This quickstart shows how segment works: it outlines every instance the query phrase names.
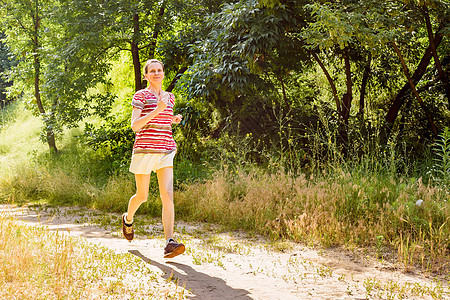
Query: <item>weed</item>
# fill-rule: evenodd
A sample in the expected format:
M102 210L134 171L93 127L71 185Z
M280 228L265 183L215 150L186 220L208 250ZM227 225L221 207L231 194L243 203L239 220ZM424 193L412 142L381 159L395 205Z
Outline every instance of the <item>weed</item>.
M435 144L434 148L436 157L434 159L434 169L437 177L446 185L450 185L450 128L445 127L443 131L439 136Z
M316 270L317 274L323 278L332 276L332 269L326 266L320 266L316 268Z
M376 248L377 256L378 258L382 258L382 248L384 243L384 239L383 235L377 235L376 238Z

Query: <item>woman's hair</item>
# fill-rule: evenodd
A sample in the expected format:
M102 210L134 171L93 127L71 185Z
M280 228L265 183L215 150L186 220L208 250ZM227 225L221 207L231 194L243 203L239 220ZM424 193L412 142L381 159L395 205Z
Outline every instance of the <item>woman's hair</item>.
M157 63L161 64L161 65L163 69L164 72L164 64L160 61L156 59L151 59L147 61L144 66L144 74L147 74L148 72L148 66L153 63Z

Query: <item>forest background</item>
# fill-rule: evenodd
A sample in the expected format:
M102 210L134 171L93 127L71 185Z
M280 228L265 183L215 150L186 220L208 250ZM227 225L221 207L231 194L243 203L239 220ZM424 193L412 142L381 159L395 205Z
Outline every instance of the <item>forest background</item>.
M0 202L43 203L55 205L77 205L122 213L134 191L134 180L128 169L134 136L130 127L131 99L134 92L145 87L141 68L147 59L158 58L165 63L164 89L176 95L176 113L183 114L183 122L173 128L178 150L175 165L175 179L177 218L217 223L232 229L243 229L277 239L285 239L319 246L373 249L380 258L392 259L407 267L417 266L425 272L448 272L450 264L450 85L450 6L448 1L394 0L291 1L287 0L190 0L96 1L74 0L0 0L1 70ZM161 208L156 181L152 178L150 197L139 212L159 216Z

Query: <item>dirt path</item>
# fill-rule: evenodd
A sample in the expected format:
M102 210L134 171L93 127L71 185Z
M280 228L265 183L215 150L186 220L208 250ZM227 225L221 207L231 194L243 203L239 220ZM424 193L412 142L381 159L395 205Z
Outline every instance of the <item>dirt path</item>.
M177 222L178 239L184 242L187 250L185 254L171 259L162 258L163 246L161 224L153 219L137 221L137 238L130 243L122 238L119 224L120 216L112 214L106 215L90 211L70 209L36 210L0 205L0 211L14 212L18 219L27 223L44 225L51 230L58 230L113 249L117 253L131 253L149 264L162 278L176 280L180 286L185 285L189 299L373 299L450 299L449 278L427 278L419 274L402 272L398 267L359 255L334 251L319 251L299 245L281 243L270 246L261 239L245 237L241 234L219 232L217 227L206 224L190 224ZM272 247L285 249L283 251L274 251ZM110 228L110 223L118 223ZM103 227L93 224L105 224Z

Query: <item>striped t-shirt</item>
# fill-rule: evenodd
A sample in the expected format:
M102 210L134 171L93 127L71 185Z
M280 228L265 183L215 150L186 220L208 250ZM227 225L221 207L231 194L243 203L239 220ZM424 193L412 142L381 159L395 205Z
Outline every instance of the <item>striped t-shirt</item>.
M173 109L175 97L172 93L169 93L170 97L166 109L152 119L138 131L136 133L136 137L133 149L133 154L149 154L170 153L176 150L176 144L172 135L172 125ZM132 106L142 110L141 116L149 113L157 108L157 99L155 95L147 89L143 89L136 92L133 97Z

